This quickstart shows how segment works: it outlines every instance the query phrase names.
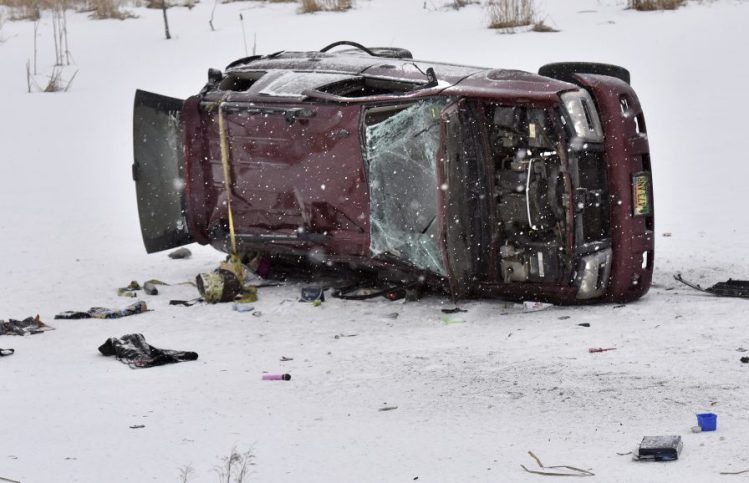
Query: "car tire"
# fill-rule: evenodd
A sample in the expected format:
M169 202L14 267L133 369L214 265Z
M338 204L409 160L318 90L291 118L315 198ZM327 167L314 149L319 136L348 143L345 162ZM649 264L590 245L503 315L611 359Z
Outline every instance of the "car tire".
M578 62L565 62L561 63L553 63L542 66L538 71L539 75L577 84L577 80L574 77L575 74L593 74L611 76L630 84L630 74L628 70L620 66L610 64Z
M393 47L369 47L369 50L373 52L376 56L381 57L400 59L413 59L413 54L408 50L403 48Z

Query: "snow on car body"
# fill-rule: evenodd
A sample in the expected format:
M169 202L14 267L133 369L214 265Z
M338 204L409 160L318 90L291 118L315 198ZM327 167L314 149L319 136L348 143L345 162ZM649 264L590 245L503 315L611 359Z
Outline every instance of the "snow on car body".
M276 256L305 257L377 271L383 278L424 281L458 296L497 296L567 303L635 300L648 291L654 263L652 185L648 144L642 110L624 69L602 64L551 64L540 69L544 75L414 60L402 49L369 49L350 43L359 49L341 51L285 52L241 59L229 65L225 72L209 70L209 82L200 93L183 101L141 91L136 92L134 128L135 158L134 171L144 243L149 253L196 241L228 252L232 217L239 253L260 252Z

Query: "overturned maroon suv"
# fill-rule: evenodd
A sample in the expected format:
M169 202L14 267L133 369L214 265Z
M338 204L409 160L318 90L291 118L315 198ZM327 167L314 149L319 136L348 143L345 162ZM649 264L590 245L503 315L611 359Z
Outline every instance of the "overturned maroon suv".
M414 60L405 48L368 48L346 40L312 52L282 52L236 60L223 71L211 69L202 92L184 101L141 91L136 92L134 119L135 178L143 240L149 253L197 242L229 252L233 239L239 254L265 254L287 260L300 259L377 273L385 280L418 281L458 297L487 296L569 303L637 300L651 285L654 257L654 213L649 149L642 109L624 68L606 64L562 63L543 66L538 74Z

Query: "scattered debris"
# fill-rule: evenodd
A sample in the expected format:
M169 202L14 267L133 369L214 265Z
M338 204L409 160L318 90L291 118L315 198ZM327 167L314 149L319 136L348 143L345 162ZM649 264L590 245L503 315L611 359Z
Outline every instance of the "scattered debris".
M131 429L138 429L145 428L145 425L139 424L137 425L132 425L128 427Z
M530 312L535 312L548 309L554 305L550 304L541 302L527 301L523 301L523 312L527 313Z
M325 297L324 288L319 286L310 286L306 287L301 287L301 293L300 302L325 302Z
M187 361L197 360L198 356L197 352L180 351L156 348L148 344L142 334L128 334L118 338L110 338L98 348L99 352L105 356L116 356L117 360L128 365L132 368L147 368L172 363Z
M129 285L125 287L118 288L116 293L120 296L130 297L133 298L137 297L136 291L141 289L141 287L137 281L131 281Z
M394 312L392 313L386 314L385 317L391 319L395 320L396 319L399 317L399 313L398 312Z
M621 308L626 307L626 304L621 304L613 306L613 309L617 309Z
M745 363L749 363L749 357L748 357L745 356L740 358L740 362Z
M749 298L749 281L741 280L736 280L730 279L725 282L720 282L710 287L704 289L698 284L688 282L682 278L681 272L674 275L674 279L694 289L705 293L709 293L717 296L726 297L734 297Z
M562 316L558 317L558 320L566 320L571 318L571 316Z
M385 406L383 407L378 409L379 412L390 411L398 409L398 406Z
M221 302L229 302L233 300L242 293L242 286L236 275L230 270L219 269L211 273L202 273L196 276L196 281L197 287L200 294L207 303L213 304Z
M166 285L166 284L157 280L148 280L150 281L146 281L143 285L143 289L147 295L158 295L158 290L155 285Z
M545 470L551 469L554 470L568 470L566 471L551 471L553 472L546 471L530 470L524 465L520 465L525 471L530 473L548 476L570 476L583 477L596 476L591 471L567 465L545 466L540 460L532 451L528 451L528 454L535 460L539 467Z
M28 317L20 321L19 320L9 319L7 322L0 319L0 335L14 335L23 336L42 333L43 332L51 330L56 330L52 327L47 325L40 320L40 316L36 315L35 317Z
M179 249L173 251L168 254L169 258L174 259L185 259L190 258L192 254L190 250L184 247L180 248L177 248Z
M662 236L665 237L671 237L672 235L672 233L670 232L666 232L662 233Z
M634 453L631 451L623 453L621 453L617 452L616 454L620 456L624 456L631 455Z
M294 358L285 357L287 356L282 356L280 359L281 362L292 361L293 359Z
M452 314L464 312L467 312L467 310L459 308L460 307L454 307L456 308L448 309L441 309L442 313L448 314Z
M262 376L262 380L274 381L277 380L289 381L291 378L290 374L285 373L283 374L265 374Z
M89 318L106 319L114 319L142 313L147 312L148 310L146 303L142 301L138 301L120 310L116 310L100 307L93 307L84 312L80 311L68 311L55 315L55 319L85 319Z
M161 281L154 279L152 279L145 282L142 286L136 281L131 281L127 287L118 288L117 292L119 296L131 297L133 298L137 297L137 290L144 290L147 295L158 295L158 290L155 285L169 285Z
M589 328L591 326L590 323L579 323L576 325L583 327Z
M446 315L442 317L442 321L444 325L448 326L449 325L460 324L465 323L465 321L461 319L452 319Z
M179 300L171 300L169 301L169 305L181 306L190 307L196 304L204 301L202 297L197 297L199 298L188 300L189 301Z
M669 435L667 436L645 436L637 449L637 453L633 455L633 459L640 461L670 461L677 460L680 453L683 447L681 436L677 435Z
M692 425L691 430L694 433L698 433L702 432L702 428L699 426L693 426Z
M334 336L334 339L337 339L345 337L355 337L359 334L343 334L343 333Z
M233 305L233 310L239 312L250 312L254 310L254 306L252 304L235 302Z
M721 472L718 474L725 475L736 475L743 474L749 472L749 469L745 470L744 470L736 472Z
M717 415L713 413L701 413L697 415L697 421L699 426L703 432L711 431L715 431L717 428Z
M740 347L735 350L738 352L747 352L747 349L743 348L744 347Z
M602 348L598 347L600 348L590 348L588 349L589 353L598 353L608 351L616 350L616 348Z
M15 351L11 348L7 349L0 348L0 357L13 355Z
M0 481L3 481L13 483L21 483L20 481L7 478L1 477L0 476Z

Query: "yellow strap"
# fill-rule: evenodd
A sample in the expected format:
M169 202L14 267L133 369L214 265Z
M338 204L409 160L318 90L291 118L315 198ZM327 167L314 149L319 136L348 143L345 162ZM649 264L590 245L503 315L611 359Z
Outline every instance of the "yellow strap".
M219 120L220 148L224 174L224 181L227 203L228 218L230 235L231 249L231 258L234 265L237 277L243 290L244 290L244 273L241 261L238 256L237 249L236 236L234 227L231 190L230 159L229 146L225 127L223 106L225 105L223 99L219 104L218 116Z

